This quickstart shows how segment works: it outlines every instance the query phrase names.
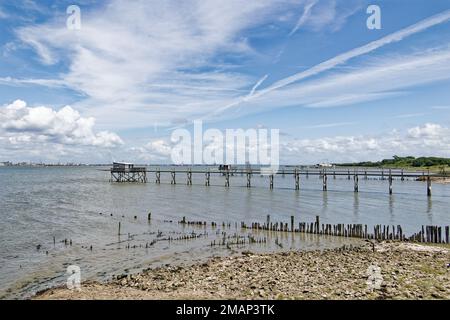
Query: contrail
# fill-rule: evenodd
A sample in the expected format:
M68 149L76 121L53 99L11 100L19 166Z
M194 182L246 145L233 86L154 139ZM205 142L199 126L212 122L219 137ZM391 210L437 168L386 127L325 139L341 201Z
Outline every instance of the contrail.
M248 98L250 98L255 92L258 87L267 79L268 75L267 73L266 75L261 78L253 87L247 97Z
M290 36L296 32L306 21L309 17L311 12L312 7L317 3L317 0L313 0L315 1L312 1L305 6L302 16L299 19L296 25L289 34L289 36Z
M443 12L425 19L417 23L388 35L378 40L376 40L365 45L351 50L321 63L309 69L278 81L266 88L255 93L250 97L241 97L236 101L220 108L211 114L213 115L222 112L241 103L264 95L298 81L318 74L331 69L346 62L351 59L373 51L386 45L398 42L410 36L423 31L431 27L447 22L450 18L450 9Z

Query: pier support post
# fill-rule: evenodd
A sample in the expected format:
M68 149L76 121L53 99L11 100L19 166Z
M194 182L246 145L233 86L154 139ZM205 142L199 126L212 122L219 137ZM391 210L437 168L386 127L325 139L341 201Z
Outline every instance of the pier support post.
M192 185L192 173L190 168L189 171L187 173L187 185Z
M252 175L251 171L248 171L247 174L247 188L250 188L251 186L251 175Z
M401 172L401 181L404 181L404 169L402 169Z
M351 179L350 174L350 170L348 170L348 180L350 180Z
M274 183L274 176L272 173L270 176L270 189L273 189Z
M230 182L229 176L230 178L230 174L228 170L225 175L225 187L229 187L230 185L229 180Z
M210 174L209 169L205 174L205 186L210 186Z
M291 216L291 232L294 232L294 216Z
M430 175L428 175L427 180L427 196L430 197L431 197L432 192L431 191L431 179Z
M171 184L175 185L176 183L176 175L175 171L172 171L171 173L172 179Z
M327 176L326 172L324 172L323 177L323 191L327 191Z
M354 192L359 192L359 178L357 174L355 174L354 177Z
M300 189L299 186L299 176L298 169L295 169L294 173L295 185L295 190L299 190Z
M155 174L156 174L156 183L159 184L160 184L160 173L159 169L157 170Z
M389 175L389 194L393 194L393 179L391 173Z

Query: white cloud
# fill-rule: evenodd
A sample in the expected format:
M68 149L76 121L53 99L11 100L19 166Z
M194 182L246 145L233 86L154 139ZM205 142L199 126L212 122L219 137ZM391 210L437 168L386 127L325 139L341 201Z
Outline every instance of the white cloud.
M293 34L301 27L307 22L311 15L311 9L317 4L318 0L309 0L306 4L303 10L303 12L294 28L292 30L289 35L291 35Z
M430 140L437 139L441 139L446 133L447 135L450 133L448 129L444 128L437 124L428 123L421 127L415 127L408 130L408 133L410 137L415 138L432 139Z
M373 41L367 44L338 55L330 59L316 65L308 69L277 81L265 89L255 92L250 98L257 99L273 92L284 88L294 83L323 73L348 62L350 60L374 51L387 45L398 42L406 38L440 24L450 21L450 9L442 12L403 29L390 34L378 40ZM246 97L241 97L228 104L215 110L209 117L215 117L229 109L251 100ZM356 102L366 101L362 95L356 95ZM399 62L398 67L404 66ZM409 79L403 78L401 79L406 81ZM412 78L411 81L417 80ZM346 101L348 98L344 97ZM378 70L381 72L384 70Z
M411 54L407 57L403 56L389 56L377 59L361 65L353 69L331 73L318 79L306 81L280 88L258 96L258 90L250 98L246 98L245 108L235 102L227 106L229 115L234 115L231 110L239 110L239 115L261 112L291 106L299 106L316 108L346 106L362 102L379 100L402 95L408 95L409 88L420 85L450 79L450 48L440 48L417 54ZM218 115L213 113L210 117Z
M123 143L119 136L114 133L103 131L96 133L93 130L95 123L95 118L84 118L75 110L68 106L56 111L48 107L28 107L24 101L18 100L11 104L0 108L0 133L4 140L8 142L12 145L21 145L32 144L36 145L43 144L53 144L104 147L108 148L117 146Z
M321 159L328 159L333 162L342 162L375 160L392 157L393 155L432 156L450 157L450 128L436 124L428 123L421 126L411 128L402 133L395 130L378 135L367 135L347 136L327 137L312 139L297 139L289 141L285 141L282 145L282 156L285 161L292 162L313 163Z
M285 164L313 164L326 159L331 162L345 162L374 161L390 157L394 155L405 156L435 156L450 157L450 128L435 123L427 123L420 126L413 127L402 131L395 130L378 134L335 136L307 139L294 139L284 136L280 141L280 163ZM175 144L167 138L158 138L147 143L142 147L129 150L137 158L157 162L170 163L171 151ZM222 145L223 141L204 141L203 150L209 149L216 150L220 149L226 152L232 152L231 144ZM240 148L237 152L259 152L255 148L248 150ZM322 126L331 126L347 125L347 123L335 123Z
M176 113L178 118L191 117L214 109L216 105L226 103L251 87L254 82L253 78L232 71L217 55L248 56L254 54L242 32L294 7L299 1L284 1L282 6L271 0L248 1L242 0L223 1L219 0L160 1L136 1L114 0L99 11L82 10L82 29L77 31L65 29L62 21L42 25L28 26L18 30L17 35L25 43L34 48L44 64L52 64L60 61L67 62L69 69L59 80L66 86L84 94L87 98L75 106L107 125L126 126L133 122L134 126L152 126L155 122L169 124Z
M160 156L170 156L172 148L172 147L169 143L162 139L157 139L146 144L144 148L145 148L145 150L151 153L155 153Z

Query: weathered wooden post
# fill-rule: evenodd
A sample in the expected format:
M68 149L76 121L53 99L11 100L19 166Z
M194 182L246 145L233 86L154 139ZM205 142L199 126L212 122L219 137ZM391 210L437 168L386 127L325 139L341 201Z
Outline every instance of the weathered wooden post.
M250 188L251 186L251 175L252 175L251 171L247 171L247 188Z
M121 227L121 222L119 222L118 227L118 234L120 237Z
M192 173L190 168L187 173L187 185L192 185Z
M176 183L176 175L175 171L171 171L171 173L172 179L171 184L175 185Z
M431 189L431 179L430 175L428 175L427 180L427 196L430 197L431 197L432 194Z
M267 228L270 229L270 215L267 215Z
M350 170L348 168L348 180L352 179L350 177Z
M336 173L337 172L333 171L333 179L336 179Z
M384 177L384 169L382 169L382 176L381 180L385 180Z
M273 189L274 183L274 176L272 173L270 176L270 189Z
M438 243L442 243L442 227L439 226L437 229L438 234L437 241Z
M316 216L315 229L315 233L318 234L319 232L320 221L320 217L318 216Z
M404 181L404 169L402 169L401 172L401 181Z
M354 192L359 192L359 179L358 174L355 174L354 177Z
M294 216L291 216L291 232L294 232Z
M229 180L230 175L228 169L226 172L225 179L226 177L225 183L225 187L229 187L230 185L230 178Z
M389 175L389 194L392 194L393 192L393 179L391 173Z
M151 212L149 212L148 215L148 221L151 221Z
M327 176L326 172L324 172L323 177L323 191L327 191Z
M365 172L365 180L367 180L368 179L367 172L366 170Z
M445 229L445 235L446 243L449 244L450 242L449 243L450 238L449 240L450 227L448 226L446 226Z
M160 174L159 167L155 173L156 177L156 183L159 184L160 184Z
M300 189L299 186L299 176L298 169L295 169L294 173L295 185L295 190L299 190Z
M205 186L210 186L210 173L209 168L208 170L205 174Z

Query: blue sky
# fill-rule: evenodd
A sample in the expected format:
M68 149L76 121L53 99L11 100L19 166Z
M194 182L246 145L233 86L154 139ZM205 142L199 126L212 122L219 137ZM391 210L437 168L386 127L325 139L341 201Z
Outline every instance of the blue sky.
M242 0L174 1L0 1L0 160L108 162L111 158L142 162L168 162L171 129L180 126L190 129L193 120L204 119L204 128L278 128L281 132L281 161L287 163L304 163L375 160L395 155L450 156L450 2L446 0L400 0L378 1L354 0L264 0L251 2ZM81 30L68 30L66 7L73 4L81 7ZM381 10L381 30L369 30L366 25L368 5L378 5Z

